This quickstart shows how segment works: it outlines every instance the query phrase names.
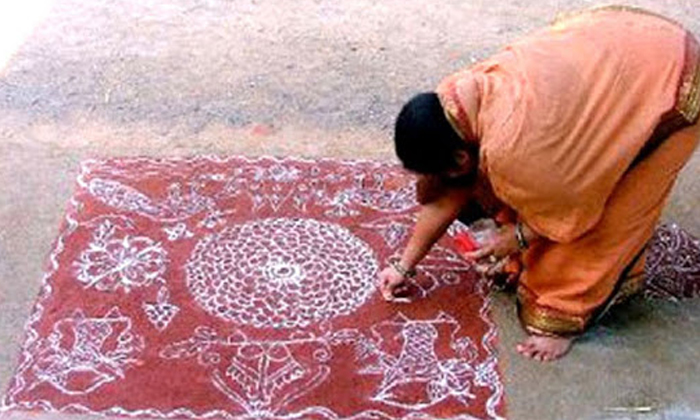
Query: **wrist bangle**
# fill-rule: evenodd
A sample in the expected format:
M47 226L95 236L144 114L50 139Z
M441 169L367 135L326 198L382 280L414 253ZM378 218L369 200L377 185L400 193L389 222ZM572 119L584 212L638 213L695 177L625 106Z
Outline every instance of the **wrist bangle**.
M516 222L515 227L515 237L518 244L518 247L520 251L526 250L529 246L529 244L526 238L525 237L523 230L523 226L521 222Z
M407 278L411 278L416 277L417 273L415 269L406 269L398 262L400 261L393 260L395 261L390 261L390 265L402 276Z

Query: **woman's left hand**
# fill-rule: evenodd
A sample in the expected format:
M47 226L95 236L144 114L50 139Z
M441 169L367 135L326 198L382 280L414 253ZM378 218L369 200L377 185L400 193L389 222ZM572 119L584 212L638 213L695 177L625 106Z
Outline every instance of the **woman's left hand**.
M492 263L519 252L518 242L515 233L515 224L505 224L500 227L489 241L477 250L463 254L464 258L470 260L477 261L485 259L494 261L488 261Z

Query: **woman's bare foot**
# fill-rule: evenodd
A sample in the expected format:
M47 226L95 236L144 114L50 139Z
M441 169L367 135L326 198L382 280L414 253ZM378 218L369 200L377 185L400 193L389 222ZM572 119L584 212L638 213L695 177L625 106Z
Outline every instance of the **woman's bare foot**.
M535 335L531 335L526 339L517 345L516 349L521 355L543 362L555 360L564 356L569 350L572 344L573 338L555 337Z

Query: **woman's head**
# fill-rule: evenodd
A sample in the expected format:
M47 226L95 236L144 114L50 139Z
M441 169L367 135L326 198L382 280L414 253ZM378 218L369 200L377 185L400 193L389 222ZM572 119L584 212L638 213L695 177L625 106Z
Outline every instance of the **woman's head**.
M450 178L459 177L473 177L476 173L478 162L478 152L474 146L467 143L461 139L448 120L437 95L433 93L422 93L415 96L404 105L398 116L395 126L395 145L396 153L406 169L423 174L431 174L442 175Z

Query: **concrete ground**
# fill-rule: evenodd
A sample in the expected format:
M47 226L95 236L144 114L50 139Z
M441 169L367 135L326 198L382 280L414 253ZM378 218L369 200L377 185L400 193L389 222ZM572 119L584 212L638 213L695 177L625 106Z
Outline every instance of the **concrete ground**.
M0 31L17 24L26 36L0 36L3 41L18 41L0 56L0 361L0 386L5 387L15 366L23 328L39 286L43 266L77 174L79 160L92 156L224 154L326 156L393 160L391 139L393 119L402 103L415 92L432 89L443 76L473 61L486 57L504 43L547 23L559 12L596 4L585 0L445 0L438 2L410 0L299 0L292 2L265 0L24 0L24 15L35 20L25 27L7 5L0 6ZM493 313L500 327L502 366L507 389L509 419L700 419L700 306L697 302L669 303L633 302L618 310L576 346L569 357L546 366L519 358L512 348L523 335L516 324L511 296L496 295ZM676 188L665 216L700 235L700 152L695 155ZM628 2L670 15L700 34L700 12L694 0L641 0ZM8 418L80 419L84 416L5 414Z

